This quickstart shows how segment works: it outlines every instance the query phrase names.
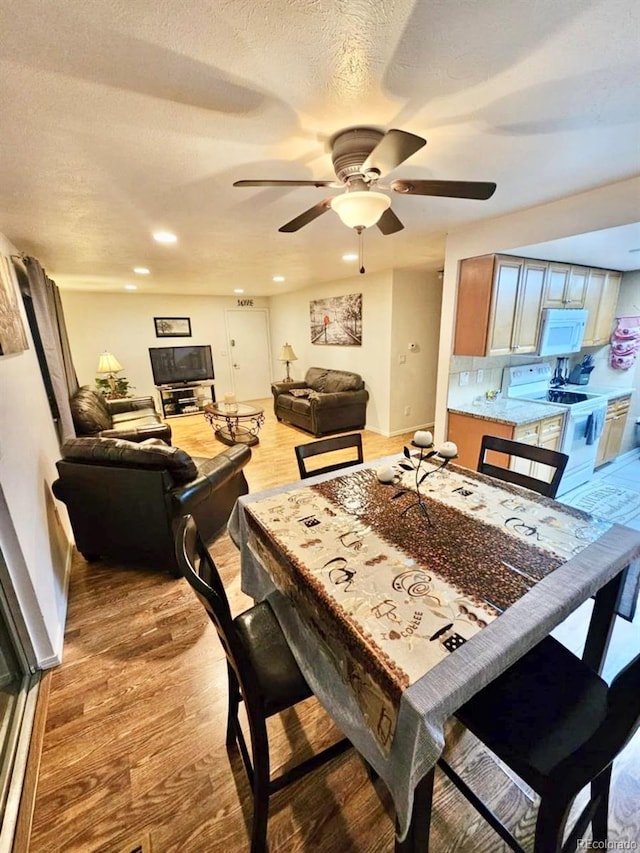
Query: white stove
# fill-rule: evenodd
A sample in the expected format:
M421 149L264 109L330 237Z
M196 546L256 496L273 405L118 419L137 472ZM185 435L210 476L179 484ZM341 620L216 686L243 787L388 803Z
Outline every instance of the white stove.
M562 385L552 386L553 366L547 362L541 362L504 368L502 388L503 396L562 407L566 410L565 421L560 450L570 457L558 491L558 496L575 488L590 479L594 470L599 438L603 427L607 404L607 396L586 391L569 389Z

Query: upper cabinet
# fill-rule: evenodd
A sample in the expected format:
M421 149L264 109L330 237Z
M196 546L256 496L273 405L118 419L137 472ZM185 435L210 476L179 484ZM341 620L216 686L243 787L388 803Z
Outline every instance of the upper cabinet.
M496 255L466 259L461 262L458 295L454 348L454 355L491 356L510 354L528 354L536 351L541 313L545 274L547 266L545 262Z
M583 308L587 286L588 268L552 262L548 262L545 280L545 286L543 302L543 308Z
M583 340L583 346L600 346L609 342L614 324L616 306L622 273L596 269L589 269L584 306L589 312Z
M524 355L536 353L543 308L587 308L589 313L583 346L604 345L609 339L614 319L621 273L566 264L499 255L487 255L463 260L460 267L453 355L475 356Z

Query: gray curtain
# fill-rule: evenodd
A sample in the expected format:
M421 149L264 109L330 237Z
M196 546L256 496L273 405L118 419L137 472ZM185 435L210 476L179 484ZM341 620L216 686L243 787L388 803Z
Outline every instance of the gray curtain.
M71 354L58 287L47 275L37 259L30 257L23 257L27 275L29 290L51 384L58 410L60 437L62 441L75 436L75 432L68 398L78 389L78 382Z

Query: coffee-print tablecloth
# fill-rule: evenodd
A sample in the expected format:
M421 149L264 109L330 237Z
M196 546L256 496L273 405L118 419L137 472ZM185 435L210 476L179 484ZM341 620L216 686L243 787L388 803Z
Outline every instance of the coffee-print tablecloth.
M401 826L409 817L412 787L436 759L443 745L443 722L461 704L527 650L614 573L615 558L608 557L609 569L593 567L568 583L567 568L606 537L612 526L577 510L453 465L439 470L429 461L422 468L431 472L419 487L423 502L417 502L415 473L398 471L397 483L385 486L377 481L376 465L399 461L397 457L240 499L230 522L230 533L242 552L242 588L256 599L270 595L284 631L312 688L337 722L387 782L395 799Z

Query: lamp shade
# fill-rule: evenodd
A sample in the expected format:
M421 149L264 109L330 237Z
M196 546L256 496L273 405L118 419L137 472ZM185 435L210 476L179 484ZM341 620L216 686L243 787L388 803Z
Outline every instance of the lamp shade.
M294 352L291 346L286 342L282 347L280 355L278 360L285 362L291 362L297 360L297 357Z
M367 228L376 224L384 212L390 207L391 199L383 193L372 191L353 191L334 197L331 201L331 206L346 226L353 228Z
M109 374L117 372L123 369L122 365L118 361L112 353L104 351L100 356L96 373Z

